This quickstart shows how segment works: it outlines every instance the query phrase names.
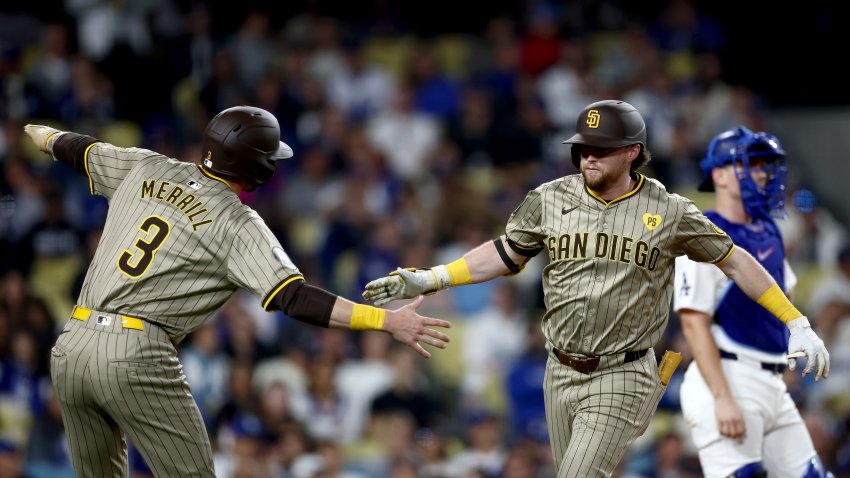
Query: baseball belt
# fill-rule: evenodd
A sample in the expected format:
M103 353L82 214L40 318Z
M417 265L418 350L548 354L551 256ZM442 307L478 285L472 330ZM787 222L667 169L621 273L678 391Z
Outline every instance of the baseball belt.
M144 321L138 318L129 316L115 314L120 318L123 328L140 330L144 331ZM74 319L85 322L92 316L93 311L83 306L75 305L71 318ZM98 323L107 323L112 319L111 315L98 313L94 320L98 321Z
M557 358L562 364L570 367L583 374L589 374L597 369L603 356L591 355L585 355L566 352L553 347L552 351ZM636 360L644 356L649 349L637 351L629 351L624 354L622 365Z
M753 362L754 365L759 366L764 370L766 370L776 374L783 374L786 368L786 364L780 363L761 362L754 359L743 358L738 356L738 354L721 349L720 348L719 353L721 358L738 361L745 363Z

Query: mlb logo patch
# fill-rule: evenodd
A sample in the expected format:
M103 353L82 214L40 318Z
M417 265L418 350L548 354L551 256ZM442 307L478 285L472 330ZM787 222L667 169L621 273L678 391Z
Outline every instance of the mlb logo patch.
M109 326L111 322L111 318L109 316L103 315L98 315L96 319L96 324L99 325L105 326Z
M190 180L185 184L189 187L195 190L196 190L200 189L201 185L200 183L194 180Z

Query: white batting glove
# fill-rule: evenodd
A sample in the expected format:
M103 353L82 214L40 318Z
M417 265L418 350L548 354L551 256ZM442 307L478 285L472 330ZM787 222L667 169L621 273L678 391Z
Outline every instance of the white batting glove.
M382 305L395 300L413 298L423 294L433 293L438 290L435 273L430 269L410 269L399 268L388 276L369 282L365 287L362 297L378 306Z
M815 370L814 379L816 382L820 377L827 378L829 371L830 363L829 354L823 342L812 329L807 317L803 316L787 322L790 333L788 351L788 364L790 370L794 370L796 366L796 362L797 358L806 357L806 366L802 373L803 377Z
M48 126L31 124L27 124L24 128L25 131L30 137L39 150L45 153L52 155L52 143L63 132L54 128Z

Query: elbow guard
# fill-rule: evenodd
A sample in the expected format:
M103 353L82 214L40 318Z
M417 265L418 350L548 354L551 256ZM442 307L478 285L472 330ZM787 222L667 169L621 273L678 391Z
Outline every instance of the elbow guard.
M337 296L317 287L309 285L302 281L296 281L289 285L275 298L278 308L291 317L303 322L322 327L329 327L331 315Z

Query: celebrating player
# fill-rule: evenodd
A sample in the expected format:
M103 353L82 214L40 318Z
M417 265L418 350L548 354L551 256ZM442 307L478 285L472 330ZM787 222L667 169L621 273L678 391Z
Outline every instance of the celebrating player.
M402 269L367 284L363 297L378 305L455 286L486 281L504 275L518 273L529 259L545 249L550 257L542 276L546 308L542 321L549 357L543 385L549 434L559 477L610 477L629 446L646 429L666 386L652 349L666 328L672 295L674 259L684 254L696 261L715 264L752 299L756 300L791 329L790 352L803 351L808 359L804 374L814 371L816 379L828 373L828 355L823 344L765 269L743 248L734 247L732 239L703 215L689 199L667 192L662 184L636 172L650 160L644 120L636 108L622 101L606 100L587 105L577 119L576 134L568 139L573 163L582 172L552 181L533 189L509 218L505 235L480 245L453 262L428 269Z
M238 106L221 111L206 125L201 165L174 160L147 149L118 147L84 135L31 124L24 128L39 149L88 177L91 193L105 196L110 204L103 234L83 285L78 302L51 352L51 377L58 395L75 471L85 477L127 477L127 451L122 432L129 436L157 477L215 476L209 439L179 362L175 344L212 316L239 287L259 296L266 311L282 310L295 319L319 326L383 331L427 357L431 356L419 343L445 348L448 336L430 327L450 327L448 322L420 316L416 311L421 301L390 311L355 303L308 284L259 215L238 199L241 191L252 191L273 177L277 161L293 156L292 150L281 140L277 118L261 108Z
M782 378L788 346L788 332L770 313L715 268L679 256L676 260L674 308L679 314L685 335L695 359L686 372L681 389L682 411L692 433L705 477L733 477L786 476L792 478L823 478L830 475L824 470L807 430ZM787 262L781 234L771 216L784 213L785 179L785 153L775 136L762 132L756 133L740 126L719 134L711 141L701 165L705 177L699 189L705 191L716 190L714 211L706 211L705 215L730 235L736 245L752 254L773 277L779 288L790 293L797 279Z

